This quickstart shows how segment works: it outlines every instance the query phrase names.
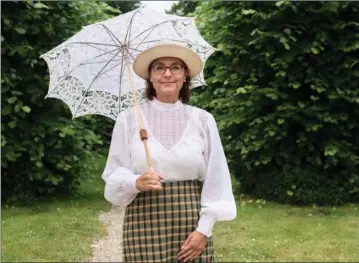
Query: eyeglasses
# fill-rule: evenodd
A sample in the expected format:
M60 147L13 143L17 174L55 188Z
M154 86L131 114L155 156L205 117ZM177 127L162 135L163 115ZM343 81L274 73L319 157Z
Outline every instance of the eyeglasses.
M166 72L167 68L169 68L172 74L177 74L181 73L184 67L184 65L178 64L172 64L172 65L168 67L160 63L153 66L152 68L154 72L154 73L159 74L164 74Z

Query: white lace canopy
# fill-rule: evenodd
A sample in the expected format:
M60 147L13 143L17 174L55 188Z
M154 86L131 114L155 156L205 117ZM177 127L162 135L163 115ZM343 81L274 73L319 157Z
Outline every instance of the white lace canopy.
M198 53L204 63L215 49L201 37L196 27L194 18L177 16L159 13L149 9L140 8L132 11L98 23L87 26L66 41L42 56L45 60L49 68L50 80L49 89L46 98L57 98L63 100L70 108L73 118L88 114L100 114L116 120L118 113L134 105L134 95L130 85L130 73L134 81L134 87L137 91L140 101L142 101L142 92L146 83L133 72L132 65L134 58L143 51L163 41L174 43L190 48ZM205 85L203 71L198 75L191 80L191 88Z

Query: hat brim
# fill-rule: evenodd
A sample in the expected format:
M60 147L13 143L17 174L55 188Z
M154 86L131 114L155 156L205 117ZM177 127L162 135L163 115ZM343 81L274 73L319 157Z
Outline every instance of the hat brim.
M202 71L203 65L202 61L197 53L188 48L174 44L164 44L162 45L158 45L148 49L139 54L135 59L133 65L133 69L136 74L143 79L148 80L149 78L149 74L148 70L151 63L155 60L159 58L166 57L173 57L181 59L186 65L188 69L190 78L198 75Z

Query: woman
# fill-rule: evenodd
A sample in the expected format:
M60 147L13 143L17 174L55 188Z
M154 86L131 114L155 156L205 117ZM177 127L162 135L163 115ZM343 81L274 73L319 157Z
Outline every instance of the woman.
M133 66L135 73L146 81L146 102L140 105L140 109L148 135L148 144L154 168L153 172L147 170L145 151L139 135L139 127L134 107L120 113L114 128L108 159L103 175L105 182L105 199L116 205L126 205L123 234L124 258L126 262L189 262L213 262L212 230L216 221L233 220L236 216L236 208L231 185L230 175L215 120L211 114L198 108L188 105L190 94L190 79L200 73L203 65L198 55L189 49L175 44L161 44L142 52L135 60Z

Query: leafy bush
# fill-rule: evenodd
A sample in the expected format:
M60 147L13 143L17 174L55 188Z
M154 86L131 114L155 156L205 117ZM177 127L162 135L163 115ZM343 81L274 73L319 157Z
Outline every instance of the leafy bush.
M207 79L208 87L201 89L194 102L209 110L216 116L231 168L240 182L240 191L261 197L299 204L337 204L359 200L359 35L359 4L355 2L294 2L290 1L268 2L232 2L211 1L202 3L196 10L200 30L208 41L220 49L207 63Z
M100 122L89 116L82 117L73 121L69 109L62 101L54 99L43 100L48 90L49 81L46 63L38 56L58 45L79 30L86 24L108 18L115 10L104 3L88 2L36 2L2 2L2 81L2 123L1 127L2 167L2 201L13 202L19 201L30 202L39 196L53 194L57 192L67 192L75 188L78 184L79 180L87 175L85 159L103 143L103 137L95 131L100 129Z

